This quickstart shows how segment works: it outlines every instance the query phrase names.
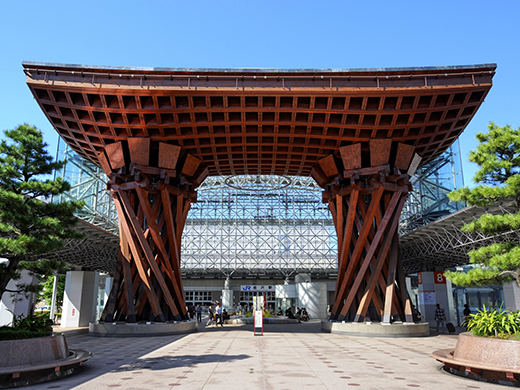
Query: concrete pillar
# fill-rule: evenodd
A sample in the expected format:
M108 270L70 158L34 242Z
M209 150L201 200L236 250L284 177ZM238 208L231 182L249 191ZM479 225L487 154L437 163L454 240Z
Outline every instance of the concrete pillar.
M456 319L455 310L453 299L452 286L451 282L445 278L443 272L423 272L418 273L419 291L421 310L423 321L429 322L430 326L436 327L435 314L436 304L438 303L445 311L447 322L457 323Z
M35 293L30 293L26 296L23 294L17 294L13 296L13 294L9 292L5 292L1 298L0 307L0 326L6 326L12 324L13 318L13 312L15 316L22 315L25 317L32 312L35 304ZM38 278L30 274L28 270L22 270L20 279L16 280L10 280L7 286L7 290L17 290L17 285L27 284L32 285L38 283Z
M231 290L230 285L230 279L231 278L227 277L224 284L224 288L222 291L222 307L224 308L228 308L233 306L234 299L233 298L233 290Z
M296 284L297 300L297 306L301 308L305 307L311 319L327 319L327 287L326 283L320 282L305 282Z
M322 282L311 282L311 274L299 274L295 276L297 307L305 307L311 319L327 319L327 284Z
M508 309L513 311L520 310L520 289L516 282L509 282L503 284L504 304L504 309Z
M54 322L55 318L57 298L57 291L59 276L57 273L55 273L53 283L53 288L51 300L51 306L49 318Z
M67 328L84 327L95 321L95 311L97 300L99 280L99 273L91 271L68 271L66 275L65 291L63 303L63 309L61 322L61 326Z
M105 287L103 301L103 306L107 303L112 286L113 282L113 277L107 276L105 280Z

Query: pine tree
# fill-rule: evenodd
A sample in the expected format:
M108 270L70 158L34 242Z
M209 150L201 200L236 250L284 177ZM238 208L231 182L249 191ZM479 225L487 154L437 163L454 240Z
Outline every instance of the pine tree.
M455 201L465 201L468 205L484 207L498 201L507 200L513 200L516 208L516 213L499 215L485 214L478 219L464 226L462 230L466 232L480 232L487 235L493 235L508 231L520 229L520 128L515 130L508 126L500 127L491 122L488 127L488 133L478 133L476 137L480 143L475 150L470 153L469 160L481 166L473 180L481 184L472 189L464 187L450 193L449 198ZM446 277L458 286L475 286L489 284L496 284L515 280L520 287L520 245L508 242L494 244L468 252L471 263L479 265L467 273L455 272L447 272Z
M66 162L53 160L46 150L47 145L44 141L40 130L27 124L23 124L12 130L5 130L5 139L0 142L0 257L6 258L7 262L0 264L0 298L5 291L13 292L26 291L30 287L19 285L17 291L10 291L6 289L9 279L17 280L23 268L40 275L49 275L63 264L57 261L44 259L41 255L62 248L66 239L82 237L74 228L77 221L73 214L83 206L83 202L70 202L54 203L47 201L54 195L60 194L70 189L70 185L61 178L54 180L48 178L54 170L61 169Z

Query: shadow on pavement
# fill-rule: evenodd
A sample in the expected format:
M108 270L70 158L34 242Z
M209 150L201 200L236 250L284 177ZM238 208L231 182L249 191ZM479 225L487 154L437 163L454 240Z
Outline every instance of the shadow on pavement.
M133 363L125 364L110 371L117 372L133 371L143 369L158 370L164 370L174 368L188 367L196 364L211 363L222 363L251 358L251 356L243 354L235 355L205 354L207 355L195 355L166 356L141 359L137 362Z

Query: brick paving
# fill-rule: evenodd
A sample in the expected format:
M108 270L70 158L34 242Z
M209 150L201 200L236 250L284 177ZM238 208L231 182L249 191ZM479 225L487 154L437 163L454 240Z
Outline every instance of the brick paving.
M501 386L453 376L442 371L440 364L431 357L431 352L438 349L455 347L457 335L437 335L421 338L382 338L354 337L320 332L320 322L315 322L292 325L264 325L264 336L253 336L253 329L251 325L226 326L222 328L199 326L199 332L187 335L154 337L110 338L100 338L75 332L67 336L69 347L90 350L94 355L84 366L80 373L64 379L28 387L26 389L161 389L282 389L308 388L313 389L343 389L347 388L372 389L497 389Z

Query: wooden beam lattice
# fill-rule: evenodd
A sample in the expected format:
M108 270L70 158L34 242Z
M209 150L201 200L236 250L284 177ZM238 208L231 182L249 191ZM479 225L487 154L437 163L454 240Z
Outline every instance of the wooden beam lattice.
M362 148L360 144L349 145L339 149L341 159L330 156L327 160L318 162L316 172L323 172L321 179L326 191L324 201L328 202L333 218L338 238L338 275L334 302L332 308L332 319L336 320L360 322L374 320L389 323L397 319L408 322L413 321L411 304L405 284L405 277L399 253L398 238L398 227L400 215L408 194L411 189L409 170L414 151L407 145L395 143L388 139L370 140L368 147ZM330 175L324 172L335 172L330 166L326 170L321 167L334 164L340 172L342 163L344 170L338 175Z
M110 295L99 321L105 322L124 321L128 322L149 321L178 321L187 320L187 316L180 269L181 237L191 202L196 200L193 190L203 179L207 172L199 160L182 155L179 147L167 144L151 145L149 140L143 140L138 144L117 142L102 154L107 162L105 170L110 177L108 188L117 208L120 230L120 246L117 269ZM142 165L151 162L149 149L159 150L158 166ZM186 161L190 163L186 170Z

